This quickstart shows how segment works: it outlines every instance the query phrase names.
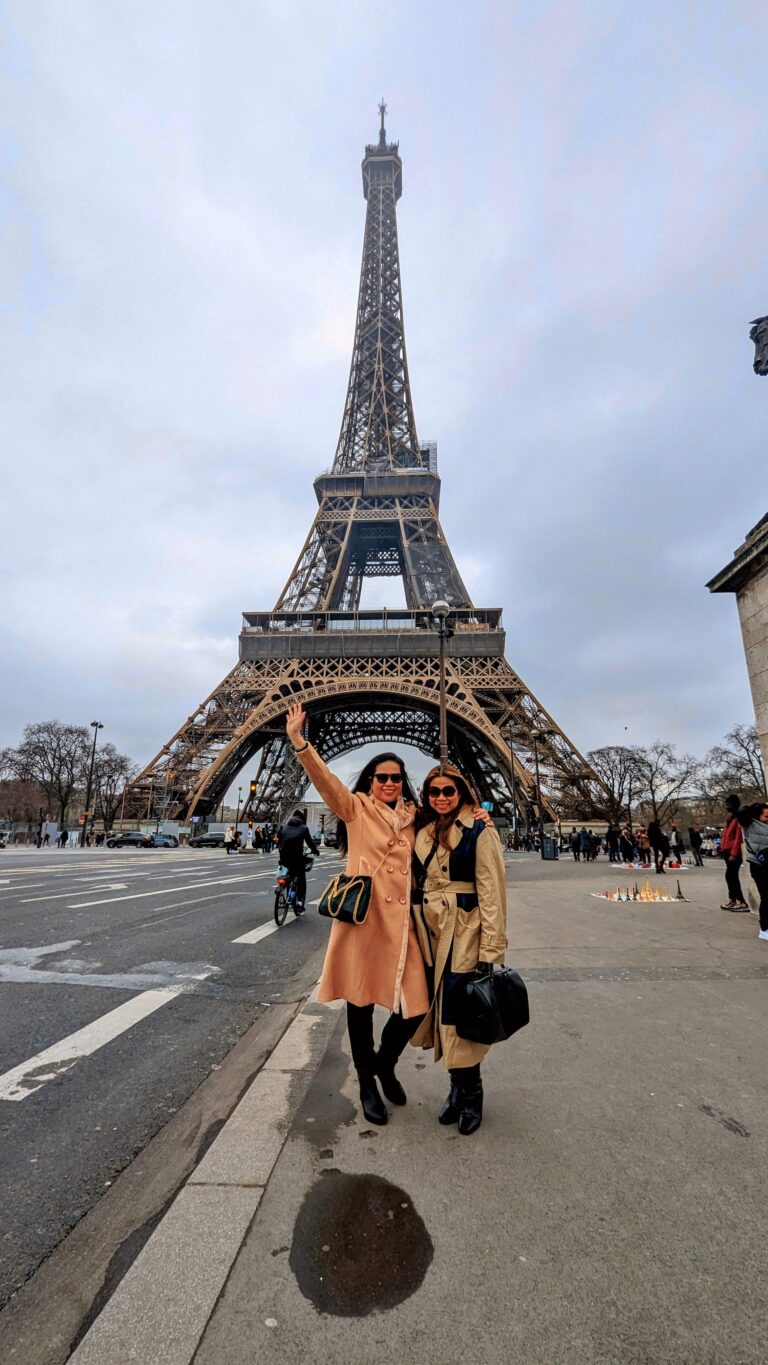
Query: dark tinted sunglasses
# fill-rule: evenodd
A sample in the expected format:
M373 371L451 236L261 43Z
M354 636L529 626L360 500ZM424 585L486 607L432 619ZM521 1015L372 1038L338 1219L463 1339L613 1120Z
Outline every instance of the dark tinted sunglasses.
M430 798L445 797L452 797L457 793L457 789L453 784L440 787L430 787L428 794Z
M383 784L391 782L392 783L399 784L403 782L403 777L401 773L397 772L388 772L378 773L378 772L373 775L375 781Z

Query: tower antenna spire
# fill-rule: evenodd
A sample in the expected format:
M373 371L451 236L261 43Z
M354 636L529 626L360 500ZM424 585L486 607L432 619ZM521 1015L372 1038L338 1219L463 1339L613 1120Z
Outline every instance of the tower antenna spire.
M386 145L385 116L387 109L383 96L378 107L380 114L380 127L379 144L382 148Z

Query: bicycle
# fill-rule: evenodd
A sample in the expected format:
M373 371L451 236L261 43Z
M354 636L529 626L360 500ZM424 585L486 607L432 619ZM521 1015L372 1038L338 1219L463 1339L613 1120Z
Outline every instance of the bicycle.
M294 914L297 918L304 913L304 907L297 909L297 884L296 875L291 873L285 867L279 867L275 892L274 916L277 926L281 927L285 922L289 909L293 909ZM313 857L307 853L304 857L305 874L309 872L313 865Z

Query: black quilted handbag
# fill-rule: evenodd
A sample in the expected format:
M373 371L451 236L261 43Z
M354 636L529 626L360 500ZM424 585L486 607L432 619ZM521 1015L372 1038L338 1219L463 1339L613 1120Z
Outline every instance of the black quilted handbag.
M458 983L452 993L457 1035L464 1040L486 1045L497 1043L509 1037L529 1023L530 1015L527 989L520 975L510 967L503 967L470 976L466 982Z
M321 896L318 906L318 911L320 915L349 924L360 924L364 922L370 905L372 878L366 875L350 876L340 873L333 876Z

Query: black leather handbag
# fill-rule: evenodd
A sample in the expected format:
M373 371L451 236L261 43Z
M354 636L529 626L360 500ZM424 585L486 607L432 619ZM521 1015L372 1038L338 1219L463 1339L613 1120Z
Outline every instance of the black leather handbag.
M370 907L372 880L371 876L362 875L352 876L340 873L332 877L321 896L318 906L318 911L320 915L349 924L360 924L364 922Z
M331 878L322 895L318 904L318 914L347 924L358 925L365 921L370 905L373 878L379 870L387 856L386 852L372 875L339 873Z
M503 967L470 976L466 982L458 983L452 994L457 1035L464 1040L486 1045L490 1045L504 1040L529 1023L530 1015L527 989L520 975L510 967Z

